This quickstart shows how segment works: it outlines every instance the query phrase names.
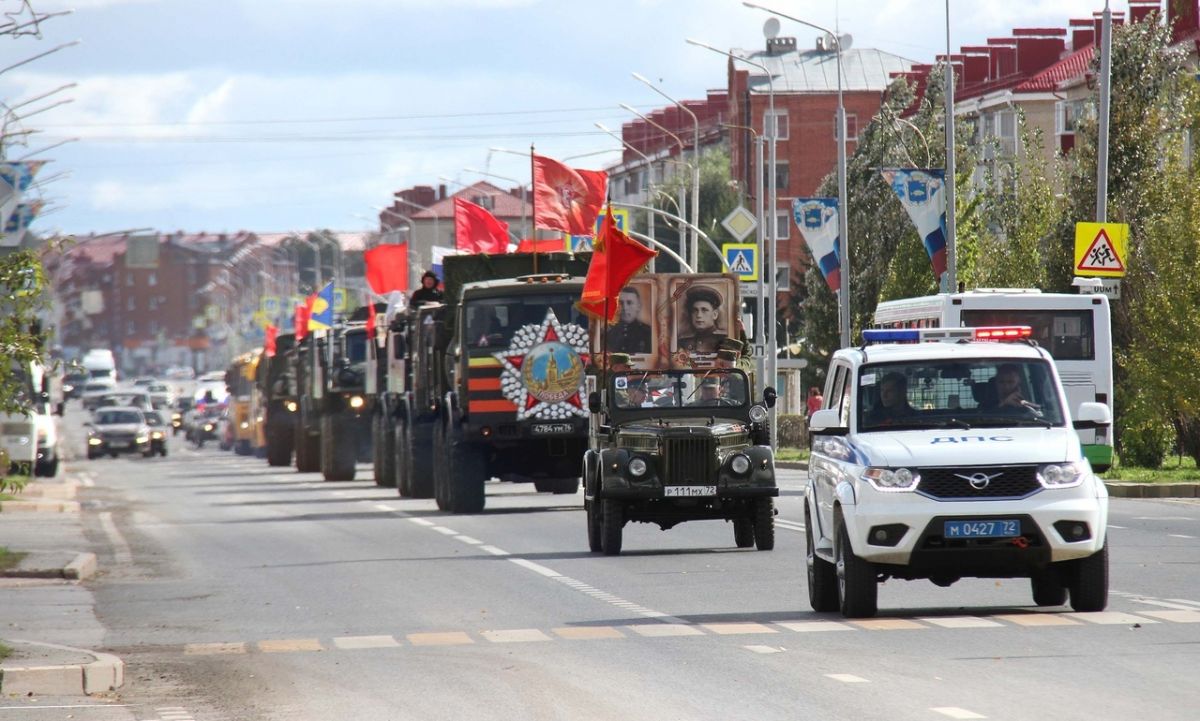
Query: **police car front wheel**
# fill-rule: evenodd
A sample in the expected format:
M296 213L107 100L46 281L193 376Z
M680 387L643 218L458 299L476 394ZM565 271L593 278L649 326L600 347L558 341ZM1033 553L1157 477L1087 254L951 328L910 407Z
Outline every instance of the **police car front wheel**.
M875 571L871 563L856 556L851 546L845 524L839 521L835 547L836 569L839 607L843 616L849 618L861 618L874 616L877 611L877 583Z

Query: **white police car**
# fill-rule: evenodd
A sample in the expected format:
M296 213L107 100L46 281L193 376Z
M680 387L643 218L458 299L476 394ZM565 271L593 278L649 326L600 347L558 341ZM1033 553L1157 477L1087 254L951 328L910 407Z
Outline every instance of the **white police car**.
M946 587L963 577L1030 578L1034 602L1045 607L1069 602L1076 611L1102 611L1108 597L1107 492L1083 455L1076 429L1109 426L1111 413L1103 403L1083 403L1070 410L1050 355L1028 340L1029 327L882 330L864 332L865 346L836 351L828 370L823 407L811 417L812 448L806 504L807 568L810 603L815 611L840 611L845 617L869 617L877 611L877 583L889 579L927 579Z

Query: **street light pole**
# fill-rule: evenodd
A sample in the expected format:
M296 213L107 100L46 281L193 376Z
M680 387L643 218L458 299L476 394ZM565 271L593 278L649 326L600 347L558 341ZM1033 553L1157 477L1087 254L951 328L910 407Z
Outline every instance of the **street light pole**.
M632 76L678 107L691 117L694 126L693 153L692 219L693 231L691 235L690 259L694 267L699 268L699 241L694 229L699 226L699 194L700 172L699 124L696 114L680 102L668 95L644 77L635 71Z
M946 168L944 182L946 205L946 238L947 264L945 288L946 292L954 293L957 287L956 260L956 171L954 109L955 83L953 65L951 57L949 0L945 0L947 59L945 78L945 116Z
M839 34L820 25L785 14L744 0L743 5L750 8L759 9L776 16L819 30L831 37L836 46L837 98L837 115L836 120L838 144L838 197L840 280L839 324L841 347L850 347L851 317L849 291L850 262L848 228L846 149L846 128L842 76L842 63L843 39Z

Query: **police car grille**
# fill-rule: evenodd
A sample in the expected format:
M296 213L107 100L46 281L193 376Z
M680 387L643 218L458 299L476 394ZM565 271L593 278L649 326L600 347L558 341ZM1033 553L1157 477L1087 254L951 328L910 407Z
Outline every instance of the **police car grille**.
M712 468L715 456L715 439L710 436L697 436L699 437L672 438L664 440L664 450L666 462L666 485L690 485L707 483L712 476Z
M985 466L960 468L928 468L920 469L921 478L916 491L928 497L940 500L956 500L1018 498L1037 492L1042 488L1037 479L1037 466ZM968 479L973 476L980 478L986 476L991 478L983 488L975 488Z

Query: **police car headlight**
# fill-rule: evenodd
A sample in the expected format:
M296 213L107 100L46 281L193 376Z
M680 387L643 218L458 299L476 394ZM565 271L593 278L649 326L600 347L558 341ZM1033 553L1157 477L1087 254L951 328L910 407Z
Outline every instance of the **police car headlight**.
M639 478L644 476L648 470L648 465L645 460L639 457L635 457L628 463L628 470L631 475Z
M894 469L874 467L867 467L861 477L868 482L877 490L884 492L912 492L920 482L920 475L907 468L898 468Z
M288 412L296 412L298 409L298 404L294 401L289 400L284 403L285 407Z
M755 423L761 423L766 421L768 417L768 412L766 408L760 405L752 405L749 411L750 420Z
M358 409L362 408L365 404L365 399L361 396L355 395L350 397L349 404L352 409Z
M735 454L730 461L730 468L734 474L743 475L749 471L751 464L749 458L742 454Z
M1040 467L1038 473L1038 479L1042 486L1048 488L1067 488L1081 485L1087 470L1082 462L1071 462L1073 463L1047 464Z

